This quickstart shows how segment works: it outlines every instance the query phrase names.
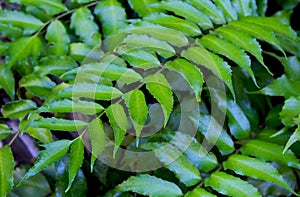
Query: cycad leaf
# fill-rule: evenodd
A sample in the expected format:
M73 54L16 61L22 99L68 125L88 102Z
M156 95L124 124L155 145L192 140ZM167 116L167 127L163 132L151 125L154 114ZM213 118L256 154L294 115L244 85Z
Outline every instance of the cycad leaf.
M26 60L31 56L33 57L33 60L36 60L40 54L42 49L42 43L40 38L36 35L35 35L31 37L23 37L11 43L8 49L8 57L7 59L8 67L18 64Z
M122 143L124 139L125 135L129 125L128 126L128 121L127 116L122 105L120 104L111 104L106 110L106 114L112 127L114 132L115 142L115 146L113 154L113 156L114 158L116 154L119 147Z
M202 188L197 188L193 189L194 190L187 192L189 193L186 193L184 197L201 197L199 196L204 197L216 197L215 195L210 193Z
M14 76L11 70L4 64L0 64L0 85L5 91L12 101L13 99L14 101L15 93L15 83Z
M117 190L122 191L130 191L151 197L178 197L182 196L182 192L178 186L171 182L165 181L154 176L143 174L144 175L134 176L130 177L130 178L119 185L117 186Z
M232 3L240 18L243 17L248 16L252 14L251 1L252 0L233 0Z
M182 19L171 15L169 15L162 13L154 13L154 14L144 17L143 19L155 24L157 24L170 28L180 31L184 33L189 36L194 36L201 35L202 33L199 27L194 23L187 20Z
M253 72L250 66L251 65L251 61L248 55L243 51L234 45L228 42L213 35L209 34L203 37L197 42L201 45L215 53L226 56L229 59L233 61L239 66L247 71L256 85L256 80Z
M295 125L294 120L294 118L298 117L300 113L299 108L300 110L300 97L297 98L293 97L288 98L290 99L285 100L285 102L281 112L279 113L280 117L280 118L282 122L285 126L291 126Z
M222 59L216 55L210 52L203 48L199 47L190 47L190 48L184 51L183 51L181 55L187 59L197 64L205 67L209 69L210 70L227 85L233 95L234 95L234 92L232 84L231 74L231 70L228 64Z
M223 12L225 17L228 22L232 21L237 20L238 16L237 18L237 13L235 9L234 9L232 4L230 0L214 0L215 4L222 9Z
M56 98L63 98L80 97L89 98L99 100L111 100L115 98L122 96L122 92L121 92L117 89L113 87L88 83L78 83L80 84L75 84L64 89L60 91L56 94Z
M83 101L77 100L79 101L74 101L66 99L62 100L56 101L52 101L44 106L39 108L38 111L43 112L58 112L62 113L69 112L79 112L84 114L93 115L97 113L102 112L104 109L101 105L93 102Z
M14 162L14 158L10 147L9 146L5 146L1 148L0 149L0 159L1 157L0 164L0 175L1 173L0 182L0 195L1 197L5 197L7 194L12 188L14 183L13 184L13 180Z
M2 107L2 113L5 118L24 118L25 115L29 112L36 108L37 108L36 103L30 100L17 100L19 101L15 101L7 103L3 106Z
M36 127L46 128L51 130L68 131L77 131L87 126L87 123L84 122L79 120L68 120L56 118L40 118L42 119L35 120L30 123L29 126Z
M162 2L154 4L149 5L150 7L157 8L164 10L173 12L177 15L185 18L190 21L198 24L201 28L205 30L208 29L213 28L213 25L209 18L203 13L202 12L191 5L185 2L177 1L162 1Z
M91 159L91 171L93 171L93 166L98 155L104 150L105 146L105 132L103 124L101 120L102 119L96 118L91 122L90 122L88 127L90 136L91 144L91 150L92 154Z
M189 44L188 40L182 32L176 30L161 26L152 24L145 23L140 26L134 26L127 29L126 32L128 32L140 35L145 34L150 36L156 39L164 41L169 43L173 45L178 47L182 47L187 45Z
M45 148L45 150L41 151L36 163L35 164L32 168L30 168L23 178L19 183L19 185L31 177L35 175L41 171L42 170L54 163L54 162L58 160L67 153L72 142L73 141L67 140L60 140L49 144L43 145Z
M176 147L170 144L164 143L152 143L150 144L146 144L146 147L151 149L155 152L155 156L171 171L174 172L176 177L184 184L188 187L192 186L198 183L201 179L200 173L196 167L184 156L182 154Z
M139 14L139 16L145 16L157 11L157 9L149 7L148 5L154 3L158 2L158 0L128 0L128 2L131 8Z
M259 140L251 140L245 144L241 149L241 152L245 155L250 155L268 161L273 161L278 162L287 166L295 168L300 169L300 162L291 150L287 150L283 155L284 147L277 144L263 141Z
M203 86L204 80L203 75L199 68L188 61L184 59L175 59L177 60L170 61L165 64L166 67L170 70L175 71L182 75L184 78L189 84L193 90L197 99L198 102L202 101L201 100L202 84Z
M154 38L150 37L146 35L130 35L126 37L126 38L123 42L127 47L125 51L129 51L134 49L138 49L140 50L142 49L147 50L151 52L157 52L157 53L165 58L169 58L175 55L176 53L174 49L166 42L158 40Z
M24 31L24 35L29 35L33 33L42 27L43 23L38 19L32 16L33 15L28 15L24 13L19 11L1 10L0 13L0 23L9 26L11 26L23 29Z
M68 35L64 26L59 20L56 20L51 22L47 29L47 33L46 33L45 37L48 41L49 49L48 49L50 53L57 56L66 55L68 51L68 45L70 42Z
M225 173L223 172L214 172L211 176L205 179L205 186L209 186L220 193L229 196L237 197L244 196L255 197L259 197L263 196L257 191L257 189L247 182L242 180L241 179Z
M207 15L211 20L214 24L223 24L227 22L225 20L223 14L216 6L216 5L209 0L189 0L189 1L193 6L201 11ZM214 1L215 3L218 1Z
M100 1L97 5L94 10L95 15L97 16L102 25L103 31L105 36L107 36L116 32L125 26L126 24L125 19L126 21L126 15L125 10L120 3L116 0L103 0L105 1Z
M100 44L101 42L101 35L99 32L99 28L95 22L94 21L94 17L89 9L85 7L83 7L78 9L72 14L70 27L75 30L76 35L78 35L83 42L91 46L95 46Z
M236 155L231 155L223 164L224 168L232 170L236 173L240 175L242 175L249 176L253 178L262 180L277 184L281 186L289 191L293 193L295 193L293 190L282 177L279 173L276 168L275 168L270 164L255 158L253 158L246 156L235 154Z
M68 188L67 186L66 192L70 189L75 178L83 162L84 156L84 145L83 141L81 137L78 137L77 139L72 142L70 153L70 162L68 172L69 170L69 176L68 174L69 181Z
M133 123L134 128L136 132L136 144L138 147L139 143L139 140L141 133L143 127L147 118L148 113L148 109L147 104L145 98L145 96L143 92L139 90L134 90L129 92L124 95L124 99L130 115L131 119Z
M166 126L173 108L173 104L174 102L173 97L172 88L163 74L159 73L155 73L155 74L147 76L144 80L146 84L146 88L155 99L160 103L164 114L164 126Z

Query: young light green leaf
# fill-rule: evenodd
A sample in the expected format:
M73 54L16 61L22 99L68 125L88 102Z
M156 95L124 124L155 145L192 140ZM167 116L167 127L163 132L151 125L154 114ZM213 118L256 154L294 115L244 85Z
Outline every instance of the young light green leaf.
M198 102L202 101L201 100L202 84L203 86L204 80L203 75L199 68L188 61L184 59L175 59L175 60L167 62L165 65L169 70L175 71L182 75L184 78L189 84L193 90L197 99Z
M233 6L237 12L237 13L240 19L241 18L247 16L252 15L251 0L233 0L232 3Z
M145 174L141 174L143 175L133 176L131 177L117 186L117 190L122 191L130 191L147 196L152 197L178 197L182 196L182 192L178 186L171 182L166 181L156 177Z
M262 195L258 192L257 188L256 188L247 182L231 175L227 174L223 172L215 172L211 174L211 176L205 179L205 186L209 186L213 188L215 190L224 195L235 197L247 196L256 197L261 197Z
M13 99L14 101L15 93L15 81L14 76L10 68L4 64L0 64L0 85L5 91L12 101Z
M128 51L139 49L139 50L144 49L142 50L147 50L150 52L157 52L157 53L165 58L169 58L175 55L176 53L174 49L166 42L158 40L154 38L150 37L146 35L130 35L126 37L126 38L123 42L125 45L126 43L126 48L123 48L123 50Z
M89 9L85 7L82 7L78 9L72 14L71 19L70 27L75 30L76 35L78 35L83 42L93 47L94 46L101 44L101 35L99 32L99 28L95 22L94 21L94 17Z
M288 98L290 99L285 100L285 102L281 112L279 113L280 117L281 120L283 124L287 126L291 126L295 125L294 120L294 118L298 117L300 113L299 108L300 110L300 97L297 98L293 97Z
M245 144L240 150L245 155L250 155L268 161L273 161L278 162L284 165L295 168L300 169L300 162L291 150L287 150L283 155L284 147L277 144L259 140L251 140Z
M162 2L149 5L151 7L160 9L173 12L177 15L185 18L186 19L198 24L201 28L205 30L208 29L213 28L213 25L209 18L203 13L202 12L191 5L185 2L177 1L162 1Z
M25 181L31 177L35 175L58 160L62 157L67 153L72 142L73 141L67 140L58 140L60 141L56 141L49 144L43 145L45 148L45 150L41 151L37 160L34 166L31 168L29 170L25 175L22 180L17 184L20 185Z
M204 36L200 39L198 41L201 45L215 53L222 55L233 61L239 66L244 69L245 69L252 79L255 84L257 85L255 77L253 72L250 66L251 66L251 62L250 58L244 51L237 47L233 44L230 43L211 34L209 34Z
M226 22L223 14L216 6L216 5L209 0L189 0L189 1L193 6L201 11L207 15L211 20L214 24L225 24ZM218 1L214 1L215 3Z
M31 56L32 56L34 61L38 58L41 52L42 48L42 44L41 39L36 35L34 35L30 37L23 37L17 40L16 40L9 45L8 52L7 63L9 68L14 65L19 64L24 61L25 61Z
M173 108L173 104L174 102L173 97L172 88L163 74L159 73L155 73L155 74L147 76L144 80L147 89L150 93L160 104L162 108L164 115L164 126L166 126Z
M125 94L124 95L124 99L130 115L130 117L133 123L134 128L136 132L136 146L140 145L139 144L139 138L141 134L141 132L147 118L148 113L148 109L147 104L145 98L145 96L143 92L139 90L133 90Z
M78 137L78 138L72 141L70 153L70 162L68 172L69 170L69 183L67 188L65 191L65 192L69 191L75 178L78 173L83 162L84 156L84 145L83 141L81 137Z
M70 40L65 28L63 24L58 20L55 20L51 22L47 29L47 33L46 33L45 37L48 41L49 48L48 49L50 53L57 56L66 55L68 51L68 46L70 42Z
M199 27L194 23L187 20L182 19L171 15L169 15L162 13L154 13L154 14L144 17L144 19L152 23L157 24L173 29L180 31L184 33L189 36L197 36L202 34L202 33Z
M41 128L37 128L29 126L30 127L26 127L26 128L23 132L27 133L28 134L32 137L38 140L42 143L45 144L53 142L52 134L50 130L49 129Z
M300 124L298 124L297 128L291 136L288 141L283 151L283 154L285 154L288 149L295 143L300 140Z
M80 84L75 84L68 87L58 92L55 96L57 98L67 98L78 97L89 98L99 100L111 100L118 97L122 96L122 92L121 92L117 89L113 87L103 85L99 85L90 83L78 83Z
M83 61L92 50L93 48L90 46L86 44L82 43L73 43L69 45L69 49L70 51L69 53L72 58L78 61Z
M105 147L105 142L106 144L105 137L105 132L103 124L101 120L102 119L96 118L94 120L90 122L88 127L90 136L91 144L91 153L92 151L91 160L91 171L93 171L93 167L97 157L98 157L99 154L101 154Z
M77 131L87 126L87 123L84 122L79 120L68 120L56 118L40 118L42 119L34 120L30 123L29 122L29 126L36 127L46 128L51 130L66 131Z
M222 9L223 12L225 17L228 22L233 21L238 19L237 13L232 4L230 0L214 0L215 4Z
M228 87L233 95L234 95L234 91L233 89L231 75L231 71L230 67L223 59L201 47L190 47L190 48L182 52L181 55L187 59L197 64L205 67L212 71L214 75L215 75L223 81Z
M204 197L216 197L215 195L210 193L202 188L197 188L193 189L194 190L187 192L189 193L186 193L184 197L201 197L199 196Z
M128 2L131 8L139 14L139 16L145 16L157 11L159 10L148 6L150 4L158 2L158 0L128 0Z
M24 35L29 35L33 33L42 27L43 23L38 19L31 15L26 14L20 11L12 11L5 9L7 10L1 10L0 13L0 23L3 24L4 24L9 27L10 26L17 27L15 28L20 28L24 30Z
M175 176L184 184L188 187L192 186L198 183L201 179L200 173L196 167L184 156L182 154L176 147L170 144L166 143L152 143L150 144L146 144L146 146L150 148L155 152L155 156L171 171L175 173Z
M116 0L103 0L98 3L94 10L94 13L97 17L100 22L101 22L103 31L105 36L108 36L116 32L126 26L126 15L125 10L120 3Z
M275 168L270 164L255 158L253 158L246 156L235 154L229 157L223 164L224 168L227 169L233 170L236 174L242 175L249 176L253 178L270 182L281 186L291 192L295 194L295 192L282 177L279 173L276 168Z
M2 107L2 113L5 118L17 118L21 119L29 112L36 108L37 108L36 103L30 100L17 100L19 101L15 101L7 103L3 106Z
M37 110L40 112L58 112L62 113L69 112L79 112L84 114L93 115L97 113L101 112L105 109L99 104L94 102L82 101L81 100L75 101L64 99L65 100L53 101L52 101L44 106L41 107Z
M2 140L6 138L12 134L14 133L12 129L10 128L5 124L0 124L0 140Z
M0 149L0 158L2 158L0 161L0 175L1 173L0 182L0 195L1 197L5 197L7 194L12 188L14 184L13 181L14 162L14 158L10 147L9 146L5 146L1 148Z
M106 110L106 114L113 129L114 133L115 141L115 145L113 155L114 158L116 154L119 147L122 143L124 139L125 135L129 125L128 122L127 116L122 105L120 104L111 104Z

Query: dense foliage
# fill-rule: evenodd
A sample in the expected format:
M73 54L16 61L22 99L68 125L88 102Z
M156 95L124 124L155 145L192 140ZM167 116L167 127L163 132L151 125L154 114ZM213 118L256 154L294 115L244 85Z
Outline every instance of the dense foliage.
M300 1L234 0L127 0L35 0L9 0L1 3L0 18L0 87L1 101L0 138L0 196L151 196L155 197L184 196L290 196L299 194L300 164L299 160L300 152L299 141L300 131L300 43L293 20L298 19L293 12Z

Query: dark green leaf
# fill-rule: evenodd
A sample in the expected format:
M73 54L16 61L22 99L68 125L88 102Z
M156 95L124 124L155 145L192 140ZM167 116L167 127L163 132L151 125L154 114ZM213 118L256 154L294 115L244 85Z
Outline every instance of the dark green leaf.
M4 117L9 118L18 118L22 119L27 113L31 111L37 107L35 103L36 102L34 102L30 100L17 100L19 101L15 101L7 103L2 107L2 113Z
M9 67L4 64L0 64L0 85L5 91L12 101L13 99L14 101L15 91L15 83L14 76L12 72L9 68Z
M40 118L42 119L34 120L29 124L29 126L36 127L46 128L51 130L68 131L77 131L87 126L87 123L84 122L79 120L69 120L54 118Z
M298 117L300 113L299 108L300 110L300 97L297 98L293 97L288 98L290 99L285 100L284 106L283 106L282 110L279 115L280 115L281 120L283 124L287 126L291 126L295 125L294 120L294 118Z
M128 0L128 2L131 8L137 12L140 16L145 16L154 12L158 11L157 9L150 7L147 5L158 2L158 0Z
M291 136L288 141L283 151L283 154L285 154L285 153L290 147L291 146L295 143L299 141L300 139L300 120L297 127L297 128Z
M5 147L0 148L0 159L1 157L0 164L0 175L1 173L0 182L0 195L1 197L5 197L7 194L12 188L14 183L13 182L14 161L14 158L10 147L9 146L5 146Z

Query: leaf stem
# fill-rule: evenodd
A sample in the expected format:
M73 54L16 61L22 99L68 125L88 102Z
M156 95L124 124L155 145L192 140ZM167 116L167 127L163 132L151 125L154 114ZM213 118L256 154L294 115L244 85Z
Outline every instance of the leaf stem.
M8 144L8 146L11 146L20 134L20 133L19 129L18 131L10 141Z

